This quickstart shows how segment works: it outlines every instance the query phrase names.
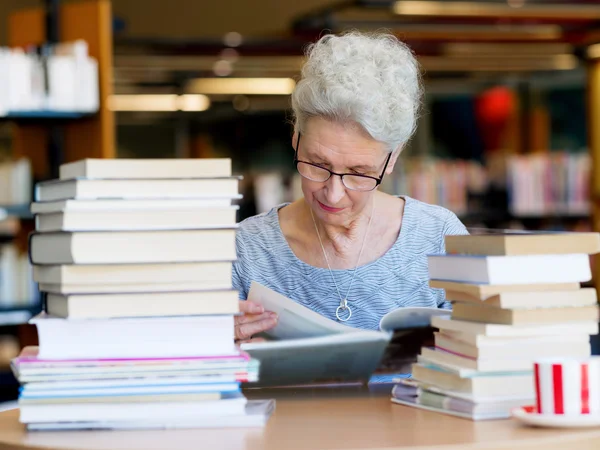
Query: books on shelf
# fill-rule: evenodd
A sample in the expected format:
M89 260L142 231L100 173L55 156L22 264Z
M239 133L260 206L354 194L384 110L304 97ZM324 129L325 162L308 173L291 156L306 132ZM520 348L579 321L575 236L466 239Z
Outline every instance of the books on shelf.
M0 116L22 111L29 112L62 111L88 113L97 111L99 107L98 62L89 56L87 42L80 40L76 41L56 44L46 44L39 48L25 51L19 48L0 48L0 65L3 69L0 75Z
M533 362L540 358L583 358L591 355L590 336L598 333L599 319L596 290L580 287L579 281L585 281L589 273L589 255L598 252L598 234L557 233L548 235L522 234L513 241L511 236L499 240L497 235L477 236L446 236L446 246L453 249L454 254L429 256L430 287L446 289L446 298L454 303L451 317L432 317L431 325L438 330L435 334L433 347L422 348L408 385L395 388L392 402L440 412L474 420L509 418L512 407L532 405L534 399ZM568 253L566 245L571 245L578 253ZM493 249L490 256L485 254L486 249Z
M442 206L449 209L459 216L468 212L468 199L470 193L479 193L484 191L487 184L487 174L484 166L475 161L422 158L402 159L398 161L395 170L390 177L384 178L382 189L393 195L405 194L418 200Z
M11 309L28 308L39 304L39 294L32 276L32 269L26 253L21 253L15 244L10 243L8 244L0 245L0 309Z
M0 163L0 207L14 205L25 205L30 203L32 198L32 173L31 162L25 158L21 158L15 161Z
M509 209L513 215L519 216L554 215L586 215L590 213L590 200L589 188L591 177L591 161L588 152L580 153L552 152L552 153L513 156L508 159L507 186L509 197Z
M82 199L79 188L52 196L40 195L32 207L36 215L36 232L30 237L30 256L34 266L34 278L46 296L46 311L30 321L38 328L39 352L35 357L16 358L11 367L23 386L19 397L20 419L29 429L146 428L224 426L263 426L273 409L273 402L248 402L239 389L242 382L258 380L259 363L240 350L234 341L234 315L239 313L239 293L232 289L232 263L235 259L236 207L230 205L237 195L237 178L230 177L231 161L163 160L87 160L63 166L60 173L76 177L75 186L92 184L96 191ZM138 190L133 199L116 193L113 181ZM37 193L51 186L61 186L72 182L59 180L38 185ZM167 193L168 185L179 187ZM208 178L215 174L229 178ZM206 190L194 190L202 183Z

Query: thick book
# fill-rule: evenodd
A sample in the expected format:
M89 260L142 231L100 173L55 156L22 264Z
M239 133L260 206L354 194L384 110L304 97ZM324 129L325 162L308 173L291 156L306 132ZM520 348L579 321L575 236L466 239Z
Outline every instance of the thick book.
M235 355L238 351L234 343L234 324L232 315L210 316L103 319L91 320L71 320L40 314L29 321L37 327L39 342L39 359L90 359L113 358L173 358L177 357Z
M518 325L530 325L574 322L591 321L597 321L600 319L598 305L593 305L578 307L569 306L554 308L518 309L507 309L491 308L485 305L470 303L456 302L453 306L452 318L462 320L495 324Z
M509 292L500 293L496 295L492 295L483 299L479 296L470 294L466 292L446 290L446 300L454 302L462 302L485 306L491 309L507 309L520 310L553 308L570 307L583 307L595 305L598 301L595 288L583 288L575 290L537 291Z
M418 394L413 396L393 395L391 400L394 403L410 406L463 418L469 419L474 421L485 420L493 420L510 418L512 409L517 407L529 405L533 402L533 396L516 399L500 400L493 402L479 403L445 394L432 389L419 389Z
M211 280L210 284L196 283L160 283L138 284L65 284L39 283L38 286L39 291L47 293L63 295L109 294L141 294L153 292L154 293L173 293L192 292L222 290L228 290L232 289L232 278L221 283L217 283Z
M51 316L73 319L102 319L128 317L192 316L197 315L216 315L235 314L239 313L238 291L232 290L224 290L222 291L173 292L153 292L141 293L62 295L49 293L46 298L46 310Z
M35 216L35 224L37 232L76 231L131 231L164 230L204 229L230 227L236 225L237 206L227 206L225 207L209 207L200 209L184 210L178 210L174 209L161 211L135 210L107 211L90 211L80 212L74 211L43 214Z
M188 178L215 177L224 177L231 176L232 170L232 163L230 158L196 159L93 159L89 158L70 163L62 164L59 169L59 176L61 180L80 178L112 178L135 179Z
M417 361L423 361L443 367L461 371L461 370L496 373L501 372L526 371L532 369L535 357L519 359L484 359L486 360L472 358L456 354L436 348L423 347ZM590 354L578 356L588 356Z
M38 183L35 190L35 201L42 202L74 199L78 200L107 199L139 200L144 199L190 199L208 197L218 197L238 195L239 178L231 177L230 178L180 179L82 179L59 181L55 180Z
M443 289L447 292L459 293L463 295L479 299L484 300L490 297L505 293L540 292L543 296L543 293L553 291L574 291L580 289L580 283L576 282L568 283L562 283L524 284L516 284L494 285L475 283L470 283L440 280L430 280L428 285L432 288Z
M151 420L146 418L138 421L108 420L104 421L85 421L80 419L68 422L40 422L27 424L27 429L32 431L69 430L133 430L146 429L150 430L161 429L211 428L247 428L252 427L256 428L264 426L275 409L275 400L251 400L246 403L244 413L214 416L210 415L186 420L169 418L164 420Z
M53 265L72 264L125 264L217 261L230 261L236 258L235 238L236 228L226 229L162 231L81 232L36 233L31 235L29 249L31 263L36 264L49 264Z
M492 336L480 334L470 331L455 331L446 329L442 329L437 333L452 339L478 348L483 347L492 347L516 345L520 342L524 340L524 336L518 335L492 335ZM526 341L532 345L534 342L545 343L550 343L562 340L566 342L579 342L583 341L588 342L593 326L590 322L582 326L582 331L578 331L570 324L561 325L558 327L551 326L550 328L541 325L543 334L531 335L526 336ZM525 325L525 329L529 330L532 328ZM472 322L463 322L467 324Z
M236 415L244 414L246 401L245 397L240 392L218 400L194 402L145 402L124 404L116 403L101 403L43 404L34 404L20 405L20 421L27 424L32 423L65 422L92 421L169 421L176 422L180 420L197 420L202 417Z
M146 286L164 285L168 286L194 283L196 285L202 285L206 289L226 289L231 286L232 274L232 261L227 261L154 264L121 264L79 265L37 265L33 267L33 280L40 284L81 286L83 288L87 286L113 286L117 289L121 285Z
M86 382L99 383L109 380L116 382L120 380L149 380L156 379L161 380L184 379L196 379L215 382L243 382L255 380L258 374L259 362L242 351L228 356L223 355L167 358L124 358L48 360L33 356L15 357L11 362L11 369L15 377L22 383L34 383L41 386L49 383L56 387L58 382L68 386Z
M546 336L538 338L518 339L503 339L490 340L473 344L459 340L460 336L454 336L441 332L434 334L436 348L477 359L493 359L546 358L550 358L559 355L567 357L576 357L580 355L590 353L590 340L588 335L560 336Z
M64 212L92 212L141 211L156 211L185 210L202 210L206 208L221 208L231 206L233 201L241 199L242 195L233 195L229 196L192 199L161 199L117 200L105 199L83 200L63 200L43 202L32 202L30 209L32 214L46 214Z
M591 273L589 257L587 254L565 254L561 255L492 256L444 255L428 255L428 262L429 278L434 279L469 283L494 284L503 284L568 283L583 282L591 280Z
M499 324L489 324L460 320L444 317L433 317L431 323L432 326L444 331L456 331L474 335L480 335L492 337L522 337L552 335L571 335L576 334L593 335L598 334L598 321L587 321L556 324L527 325L515 326Z
M467 376L462 376L458 373L446 370L437 365L416 363L412 367L412 377L425 384L434 385L447 390L468 394L474 398L486 398L514 396L531 396L534 392L533 375L532 371L522 372L508 372L497 374L474 372Z
M110 380L70 382L66 383L59 381L52 383L28 383L23 386L20 391L19 401L26 400L28 404L62 404L85 397L94 399L93 397L102 398L103 403L107 397L112 397L114 401L118 401L117 395L130 396L130 402L134 397L157 396L168 396L187 393L191 395L206 393L218 394L215 399L219 399L223 393L239 392L239 383L235 381L223 382L217 382L210 380L190 379L183 376L169 379L145 378L126 380Z
M564 254L582 253L587 254L595 254L600 252L600 233L584 232L516 232L462 235L453 235L445 236L446 253L457 254L466 254L496 256L517 255Z

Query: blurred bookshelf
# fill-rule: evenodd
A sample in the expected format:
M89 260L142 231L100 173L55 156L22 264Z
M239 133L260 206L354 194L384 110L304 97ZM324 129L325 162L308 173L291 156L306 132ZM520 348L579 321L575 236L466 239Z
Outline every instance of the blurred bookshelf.
M33 110L29 111L17 111L9 112L4 115L0 115L0 120L15 121L41 121L64 120L72 120L84 118L93 115L89 112L65 111Z
M4 215L7 217L13 217L21 219L32 219L33 216L30 210L30 203L25 204L5 205L0 204L0 219Z

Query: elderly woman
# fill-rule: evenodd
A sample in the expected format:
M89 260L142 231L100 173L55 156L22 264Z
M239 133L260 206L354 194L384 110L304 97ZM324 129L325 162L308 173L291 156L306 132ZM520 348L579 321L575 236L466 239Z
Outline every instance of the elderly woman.
M303 198L293 203L279 205L267 213L246 219L240 225L237 243L238 260L234 267L234 286L245 300L251 281L256 281L329 318L357 328L377 329L381 316L399 307L416 306L448 308L443 291L428 288L427 254L444 252L444 236L450 234L466 234L466 228L453 213L441 207L426 204L406 196L395 197L378 191L383 178L391 173L403 148L415 130L421 95L419 69L414 56L408 47L389 34L366 35L355 32L339 36L327 35L309 47L301 79L292 95L295 132L292 139L293 157L302 181ZM242 301L239 308L245 313L236 320L236 338L244 341L276 325L278 317L252 302Z

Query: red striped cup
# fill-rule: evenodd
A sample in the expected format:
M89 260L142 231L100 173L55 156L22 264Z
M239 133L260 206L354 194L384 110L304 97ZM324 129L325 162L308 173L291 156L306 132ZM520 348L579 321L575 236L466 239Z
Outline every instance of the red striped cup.
M539 414L576 416L581 415L600 415L600 358L596 357L581 359L563 359L541 360L534 363L534 376L536 396L536 409Z

